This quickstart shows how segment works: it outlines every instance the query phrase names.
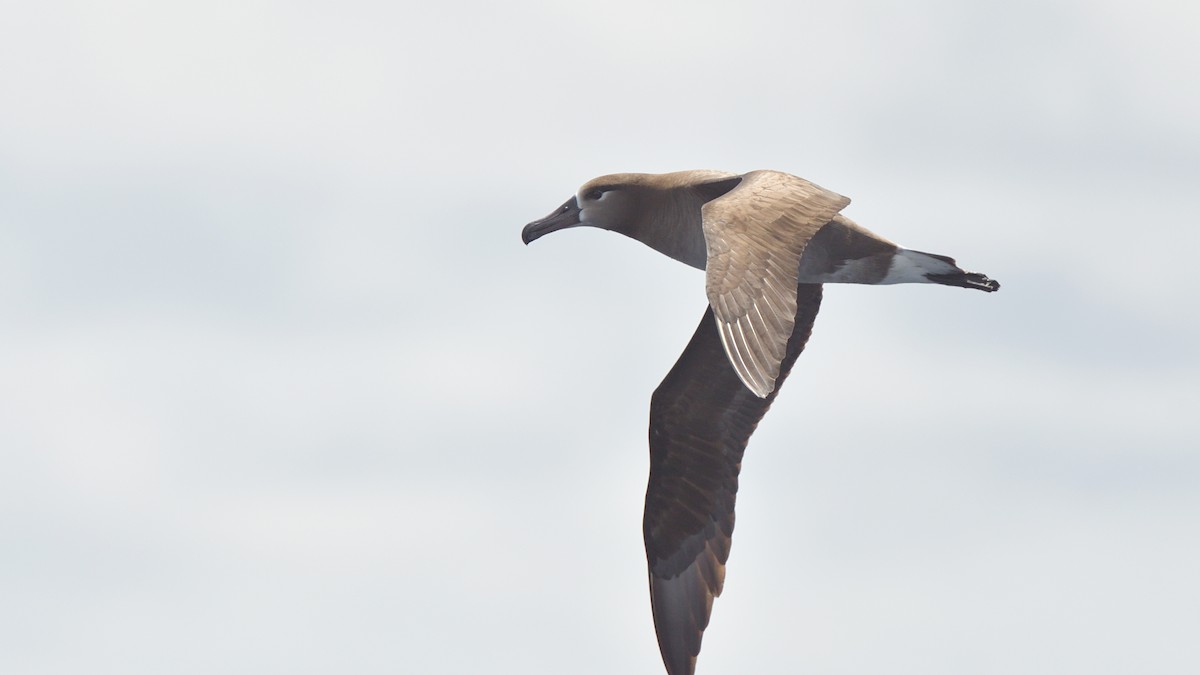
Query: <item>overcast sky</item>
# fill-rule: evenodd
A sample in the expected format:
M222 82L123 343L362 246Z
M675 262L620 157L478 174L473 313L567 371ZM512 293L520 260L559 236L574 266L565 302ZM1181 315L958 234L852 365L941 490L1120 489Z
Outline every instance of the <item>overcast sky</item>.
M522 246L519 228L555 208L589 177L617 171L784 169L851 197L850 218L908 247L948 255L1004 284L996 295L939 287L828 287L811 343L746 452L728 580L705 641L697 673L1186 674L1200 672L1200 317L1194 288L1200 239L1200 10L1184 2L607 2L115 2L12 3L0 27L0 672L16 675L662 673L650 616L641 538L649 396L689 339L704 309L703 275L612 233L577 229Z

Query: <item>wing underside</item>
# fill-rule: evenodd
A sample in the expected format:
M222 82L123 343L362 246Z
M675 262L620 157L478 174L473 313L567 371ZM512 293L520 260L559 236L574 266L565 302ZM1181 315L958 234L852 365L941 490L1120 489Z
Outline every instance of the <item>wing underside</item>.
M652 397L650 423L651 468L645 506L644 529L653 613L660 649L669 675L692 675L714 598L721 593L734 523L734 506L742 455L750 437L808 339L821 299L821 285L798 285L792 333L781 358L774 388L762 399L746 387L730 363L716 325L713 308L709 306L687 348Z

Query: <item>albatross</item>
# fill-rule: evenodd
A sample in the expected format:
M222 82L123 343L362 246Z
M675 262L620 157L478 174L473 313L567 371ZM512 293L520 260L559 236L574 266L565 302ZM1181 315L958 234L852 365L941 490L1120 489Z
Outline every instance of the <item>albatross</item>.
M960 269L952 258L903 248L871 232L841 214L850 199L801 178L779 171L761 170L737 174L704 169L661 174L623 173L593 178L551 214L524 227L521 237L526 244L557 230L585 226L619 232L683 263L706 271L707 309L684 352L651 397L649 434L650 468L643 523L653 620L664 665L669 675L693 675L715 596L721 594L731 542L739 470L747 442L807 342L820 305L823 283L891 284L930 283L993 292L1000 286L985 275Z

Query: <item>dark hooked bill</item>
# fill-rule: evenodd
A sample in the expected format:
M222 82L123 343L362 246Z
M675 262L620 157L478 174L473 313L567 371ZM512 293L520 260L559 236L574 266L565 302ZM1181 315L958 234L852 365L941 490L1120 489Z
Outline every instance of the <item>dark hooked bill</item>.
M549 233L559 230L580 225L580 209L575 197L572 197L547 217L530 223L523 228L522 235L523 242L527 244Z

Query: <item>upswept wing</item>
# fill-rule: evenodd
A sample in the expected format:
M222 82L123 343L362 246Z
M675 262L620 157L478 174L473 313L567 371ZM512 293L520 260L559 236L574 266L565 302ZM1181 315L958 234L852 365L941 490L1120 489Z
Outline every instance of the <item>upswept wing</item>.
M742 182L727 194L705 204L702 209L703 229L707 247L706 292L716 318L721 342L738 377L756 396L765 397L773 390L794 324L799 261L809 240L851 200L800 178L771 170L746 173Z
M651 467L645 507L644 530L654 622L663 659L669 675L692 675L714 598L721 593L734 523L734 507L741 461L746 444L807 341L820 304L822 286L803 284L792 295L796 312L790 319L795 326L779 363L775 389L761 399L745 387L731 366L717 333L713 308L708 308L688 346L652 397L649 434Z

